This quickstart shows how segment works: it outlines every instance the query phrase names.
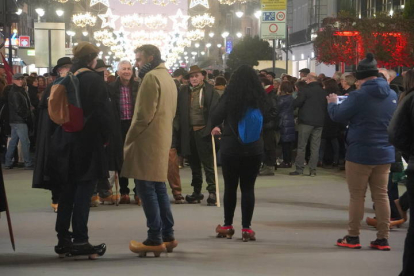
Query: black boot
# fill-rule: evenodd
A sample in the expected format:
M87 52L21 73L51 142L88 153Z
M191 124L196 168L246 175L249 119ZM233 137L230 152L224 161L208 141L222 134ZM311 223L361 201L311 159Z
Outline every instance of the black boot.
M217 199L216 197L216 193L214 192L210 192L209 197L207 199L207 205L210 206L216 206Z
M191 204L197 203L201 203L199 202L204 199L204 195L200 192L193 192L193 194L191 195L186 195L186 201Z
M64 258L67 254L69 254L73 245L71 238L67 237L69 238L60 239L58 243L55 247L55 253L57 253L58 254L60 258Z
M74 244L71 249L70 252L70 256L89 256L90 259L95 259L99 256L103 256L105 254L106 250L106 244L103 243L99 245L95 246L94 246L89 243L84 243L86 244L79 244L81 245Z

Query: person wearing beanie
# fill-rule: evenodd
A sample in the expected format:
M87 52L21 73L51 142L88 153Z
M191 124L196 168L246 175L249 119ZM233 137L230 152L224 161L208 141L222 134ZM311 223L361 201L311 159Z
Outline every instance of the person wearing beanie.
M51 168L51 176L61 185L62 193L59 199L59 205L56 223L56 228L58 240L58 244L55 248L55 252L61 256L68 254L73 256L80 255L89 255L90 259L105 254L106 244L94 246L89 243L88 229L87 225L89 216L90 201L96 185L100 179L109 178L105 149L108 143L111 131L110 126L110 104L107 90L103 78L94 69L97 63L99 48L87 42L80 42L73 49L73 64L70 70L79 81L79 94L84 120L83 129L77 132L67 132L60 125L56 128L50 140L50 153L48 160ZM72 221L72 233L68 232Z
M378 77L377 63L373 55L368 53L365 59L360 62L357 67L356 77L361 85L359 89L349 94L348 98L338 105L338 96L334 94L327 95L328 105L328 113L333 121L348 125L346 164L346 177L350 194L348 234L337 241L337 246L357 249L362 248L359 239L361 221L364 216L364 206L366 191L369 185L375 206L375 212L377 220L377 239L370 244L370 248L381 250L391 250L388 243L390 219L390 209L387 188L391 163L395 162L395 154L394 147L390 144L387 129L390 121L397 106L397 94L391 90L386 80Z

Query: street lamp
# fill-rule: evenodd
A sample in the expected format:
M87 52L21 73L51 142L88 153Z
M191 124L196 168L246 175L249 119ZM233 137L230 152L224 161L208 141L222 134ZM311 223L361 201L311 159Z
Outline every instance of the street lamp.
M240 18L245 14L241 11L238 11L235 13L238 18Z
M87 32L86 30L82 32L83 36L88 36L88 30Z
M44 9L40 8L39 8L35 9L35 10L38 15L38 22L42 21L41 20L40 18L44 16L45 12Z
M68 30L67 29L66 33L69 37L70 35L70 48L74 47L73 46L73 35L74 37L76 33L74 31Z
M215 33L214 35L214 32L210 32L209 35L210 38L214 37Z
M56 9L56 13L60 18L64 13L64 11L60 9L58 9L57 11Z
M22 13L22 9L20 7L16 13L18 15L20 15Z
M240 38L244 35L240 32L239 32L235 35L239 38Z
M225 71L226 67L227 51L227 37L229 36L229 32L226 31L221 34L221 35L224 39L224 46L225 50L224 48L223 61L223 71Z
M259 19L261 17L262 13L262 12L263 11L259 10L254 13L254 14L257 19Z

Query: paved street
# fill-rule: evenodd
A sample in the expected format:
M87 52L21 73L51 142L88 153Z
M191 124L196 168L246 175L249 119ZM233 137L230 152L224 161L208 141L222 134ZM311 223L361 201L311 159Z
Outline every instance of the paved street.
M135 205L118 206L100 206L91 210L89 225L90 242L94 244L104 242L109 246L105 256L95 261L80 260L76 261L70 258L60 259L54 254L54 246L57 242L54 230L55 216L50 207L50 192L31 188L31 172L20 169L13 169L4 173L16 240L16 252L12 251L9 240L5 212L0 219L0 275L178 275L279 275L283 276L304 275L330 276L335 275L391 276L398 275L401 265L403 246L407 224L400 229L392 230L390 241L392 252L381 252L373 251L368 248L369 242L375 239L375 230L363 224L361 242L364 247L360 250L341 249L334 246L336 239L346 235L348 193L343 173L330 170L320 170L315 178L305 176L289 177L286 169L278 171L275 177L260 177L256 184L256 206L252 227L257 233L258 241L245 243L241 242L240 209L238 205L235 221L236 233L232 240L215 238L215 227L223 221L223 208L207 207L205 201L200 205L173 205L176 235L180 246L172 253L163 255L159 258L139 258L128 250L128 244L131 239L142 241L146 236L146 225L142 208ZM190 192L190 168L184 168L181 173L185 194ZM373 216L372 203L368 194L366 205L366 215ZM400 185L400 193L405 189Z

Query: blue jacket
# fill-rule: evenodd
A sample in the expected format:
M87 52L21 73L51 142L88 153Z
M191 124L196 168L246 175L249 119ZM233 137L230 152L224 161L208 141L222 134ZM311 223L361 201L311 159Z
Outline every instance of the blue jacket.
M379 78L365 82L360 89L350 93L349 97L341 104L330 103L328 106L328 112L332 120L338 122L348 124L348 131L346 139L348 148L347 149L346 160L356 163L370 165L390 164L395 162L395 153L394 148L389 142L387 128L397 106L397 94L391 90L386 80Z
M281 140L283 142L292 142L296 140L295 127L294 116L293 99L292 95L284 95L279 97L277 103L278 103L279 115L280 119L279 121Z

